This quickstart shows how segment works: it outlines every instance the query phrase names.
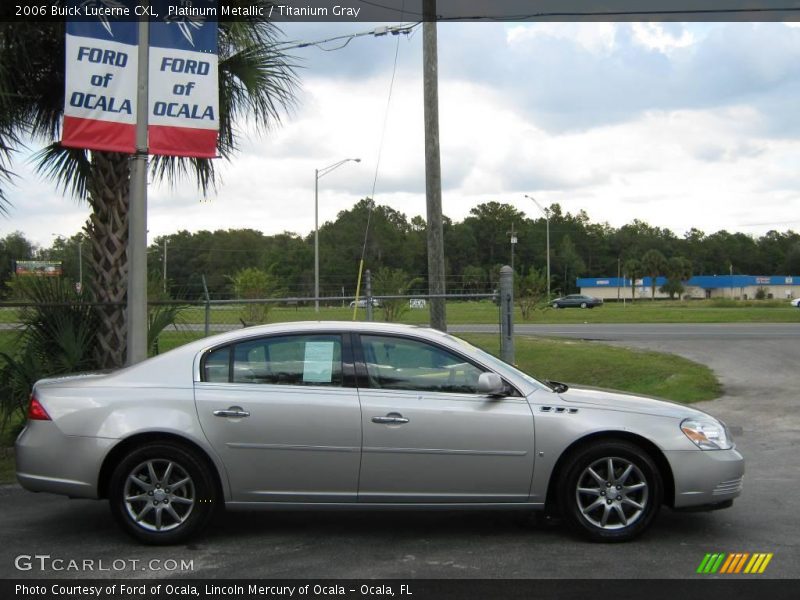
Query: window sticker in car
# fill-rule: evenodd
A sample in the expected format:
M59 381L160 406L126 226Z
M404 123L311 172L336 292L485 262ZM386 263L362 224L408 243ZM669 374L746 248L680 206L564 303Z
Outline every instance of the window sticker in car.
M334 345L334 341L325 341L323 342L306 342L305 346L305 350L303 374L303 381L307 383L332 383Z

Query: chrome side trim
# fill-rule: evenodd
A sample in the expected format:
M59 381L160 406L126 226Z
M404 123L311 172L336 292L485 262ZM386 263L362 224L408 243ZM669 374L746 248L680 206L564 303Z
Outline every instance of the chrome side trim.
M543 510L545 507L544 503L523 502L513 503L475 503L471 502L453 503L423 503L353 502L349 503L305 502L243 502L236 501L224 503L227 510L268 510L276 511L313 510L317 511L334 510L405 510L409 511L418 510L430 511L439 510Z
M305 445L277 444L245 443L227 442L226 446L233 449L255 449L278 450L307 451L347 452L359 452L361 448L357 447L323 446Z
M437 449L415 448L398 448L376 447L364 447L363 451L371 453L390 453L413 454L455 455L486 456L523 456L527 455L527 451L498 450L475 450L453 449Z
M51 484L56 486L60 486L62 485L88 488L92 488L91 484L87 482L51 477L18 472L16 475L19 480L27 482L40 482L43 484Z

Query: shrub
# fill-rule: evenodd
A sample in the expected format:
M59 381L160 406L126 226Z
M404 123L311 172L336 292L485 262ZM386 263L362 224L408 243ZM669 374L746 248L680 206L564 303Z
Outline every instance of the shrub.
M96 369L98 365L95 357L96 333L99 323L95 312L91 306L82 302L83 297L74 290L70 283L60 278L21 277L15 279L12 285L16 297L34 305L24 307L18 315L23 328L14 344L15 351L11 353L0 353L0 409L2 413L4 426L8 417L17 412L25 414L29 397L34 383L40 378Z
M374 276L372 286L374 295L378 296L385 295L408 295L410 289L420 282L420 278L410 278L408 274L401 269L391 269L383 266ZM385 321L390 322L397 321L409 308L409 299L382 299L381 304Z
M245 300L263 299L280 295L278 282L271 272L252 267L239 270L230 280L233 284L237 299L247 299ZM251 303L246 304L242 310L242 319L246 324L255 323L262 323L266 321L272 305L266 302L261 304Z

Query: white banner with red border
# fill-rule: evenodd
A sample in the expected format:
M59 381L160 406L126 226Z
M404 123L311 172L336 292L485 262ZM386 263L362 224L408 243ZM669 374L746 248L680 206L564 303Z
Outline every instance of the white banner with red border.
M200 17L169 16L165 5L163 14L159 12L161 2L153 2L150 11L161 18L151 20L149 29L150 39L148 74L148 152L152 154L208 158L216 157L219 122L218 101L217 23ZM62 145L94 150L134 153L137 106L138 60L138 21L129 18L77 17L67 22L65 102ZM97 4L113 2L114 6L130 6L130 15L139 4L134 0L93 0ZM193 0L195 5L217 5L214 0Z

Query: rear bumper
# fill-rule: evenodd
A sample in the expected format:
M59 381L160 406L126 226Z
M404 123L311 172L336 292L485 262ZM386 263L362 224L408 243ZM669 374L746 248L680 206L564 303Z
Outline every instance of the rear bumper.
M95 498L99 496L97 486L102 461L116 440L103 438L72 436L65 436L52 421L30 421L16 440L15 453L17 478L22 487L30 491L39 492L47 492L82 498Z
M675 486L674 509L694 508L705 510L712 510L716 508L726 508L742 491L744 468L744 458L735 448L728 450L706 451L699 450L664 452L670 464L674 477Z

